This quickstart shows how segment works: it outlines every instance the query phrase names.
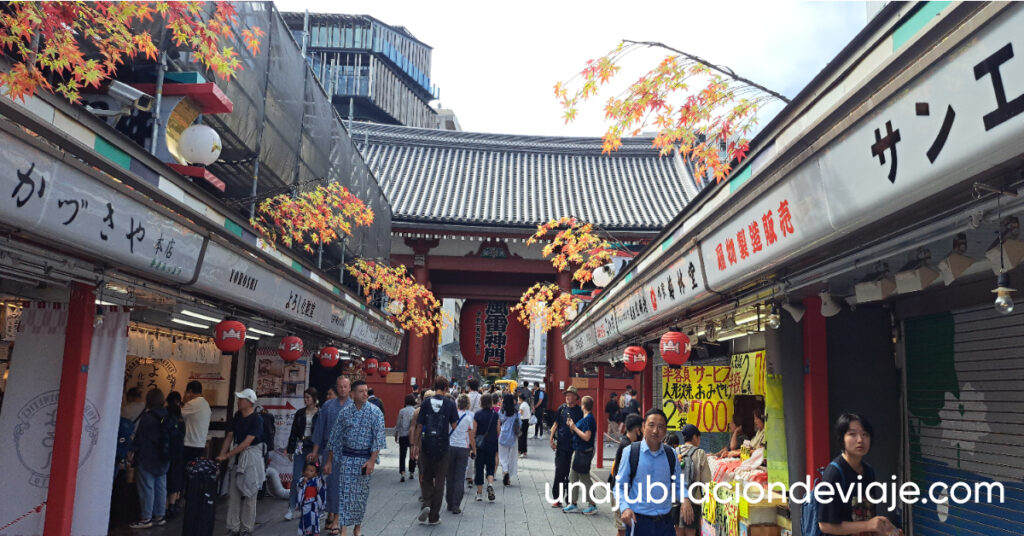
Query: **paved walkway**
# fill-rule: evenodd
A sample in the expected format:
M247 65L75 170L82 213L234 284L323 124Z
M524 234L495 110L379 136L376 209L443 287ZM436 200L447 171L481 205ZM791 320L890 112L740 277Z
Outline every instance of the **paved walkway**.
M464 536L535 536L561 534L614 534L615 529L610 506L601 506L597 515L565 514L551 507L544 497L545 484L553 477L554 457L547 440L528 440L528 458L519 460L519 480L508 488L501 486L500 473L496 479L496 502L487 502L485 493L483 502L475 502L475 488L467 490L462 514L454 515L442 508L440 526L419 525L416 518L419 512L419 493L418 480L399 481L397 444L389 437L387 450L383 452L381 463L373 477L363 532L367 536ZM255 536L292 536L296 534L298 521L283 521L287 501L269 497L262 500L258 506ZM111 534L116 536L142 534L157 536L181 534L180 520L175 520L165 527L135 531L127 530L122 523ZM218 524L214 534L224 534L226 501L218 503ZM595 481L607 478L610 462L606 462L606 469L594 469Z

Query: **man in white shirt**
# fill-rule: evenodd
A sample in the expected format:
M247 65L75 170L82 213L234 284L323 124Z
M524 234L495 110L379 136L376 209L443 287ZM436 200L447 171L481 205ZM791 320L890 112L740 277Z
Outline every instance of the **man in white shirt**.
M181 411L185 424L184 451L184 459L186 463L196 458L206 456L206 443L212 412L209 404L202 394L202 384L197 381L192 381L187 384L183 399L185 403L182 407Z
M531 407L529 403L529 390L519 392L519 414L521 421L521 434L518 440L518 449L520 458L527 458L527 442L530 424L530 419L532 414Z

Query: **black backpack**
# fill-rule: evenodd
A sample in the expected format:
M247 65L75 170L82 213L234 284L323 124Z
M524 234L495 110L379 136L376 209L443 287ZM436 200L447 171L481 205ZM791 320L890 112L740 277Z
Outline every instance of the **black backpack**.
M262 439L267 448L267 452L273 451L275 449L276 427L274 416L268 413L261 413L260 416L262 423L263 434Z
M435 412L433 408L433 404L425 402L421 414L425 416L421 434L421 447L424 454L431 458L441 458L449 451L449 432L451 428L447 415L444 411L446 401L442 401L441 407Z
M177 455L180 456L180 450L174 448L176 442L183 442L184 432L182 425L174 416L167 414L161 418L154 414L153 415L158 421L159 432L158 449L159 458L163 462L169 461Z

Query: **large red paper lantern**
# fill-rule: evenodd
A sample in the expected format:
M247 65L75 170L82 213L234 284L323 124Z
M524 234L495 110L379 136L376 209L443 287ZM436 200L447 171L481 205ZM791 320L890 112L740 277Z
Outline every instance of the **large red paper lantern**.
M378 364L378 372L381 377L387 377L391 370L391 366L390 363L385 361Z
M319 363L326 368L334 368L340 360L339 349L333 346L329 346L322 349L318 354Z
M277 351L282 359L288 362L293 362L298 360L301 356L303 352L303 342L298 336L288 336L283 338Z
M644 370L647 362L647 355L645 350L639 346L630 346L625 349L624 354L624 364L627 370L634 372L640 372Z
M516 316L511 309L514 304L503 301L485 301L469 300L464 303L460 316L460 350L468 364L476 366L506 367L520 364L527 354L529 340L529 330Z
M369 376L377 372L379 364L376 358L370 358L364 361L363 367L365 374Z
M688 336L680 331L669 331L660 338L659 349L662 357L666 363L672 366L679 366L684 364L690 356L691 352L690 340Z
M228 319L221 322L216 326L214 334L214 340L216 345L222 352L231 353L239 351L244 344L246 329L243 323L232 319Z

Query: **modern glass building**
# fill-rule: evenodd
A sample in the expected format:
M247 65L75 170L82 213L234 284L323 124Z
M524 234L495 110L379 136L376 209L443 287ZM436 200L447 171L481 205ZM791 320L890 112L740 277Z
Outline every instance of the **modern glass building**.
M418 40L404 27L388 25L372 17L363 15L283 13L288 26L342 117L362 121L426 128L437 128L439 121L436 113L428 104L439 97L439 92L429 78L432 48Z

